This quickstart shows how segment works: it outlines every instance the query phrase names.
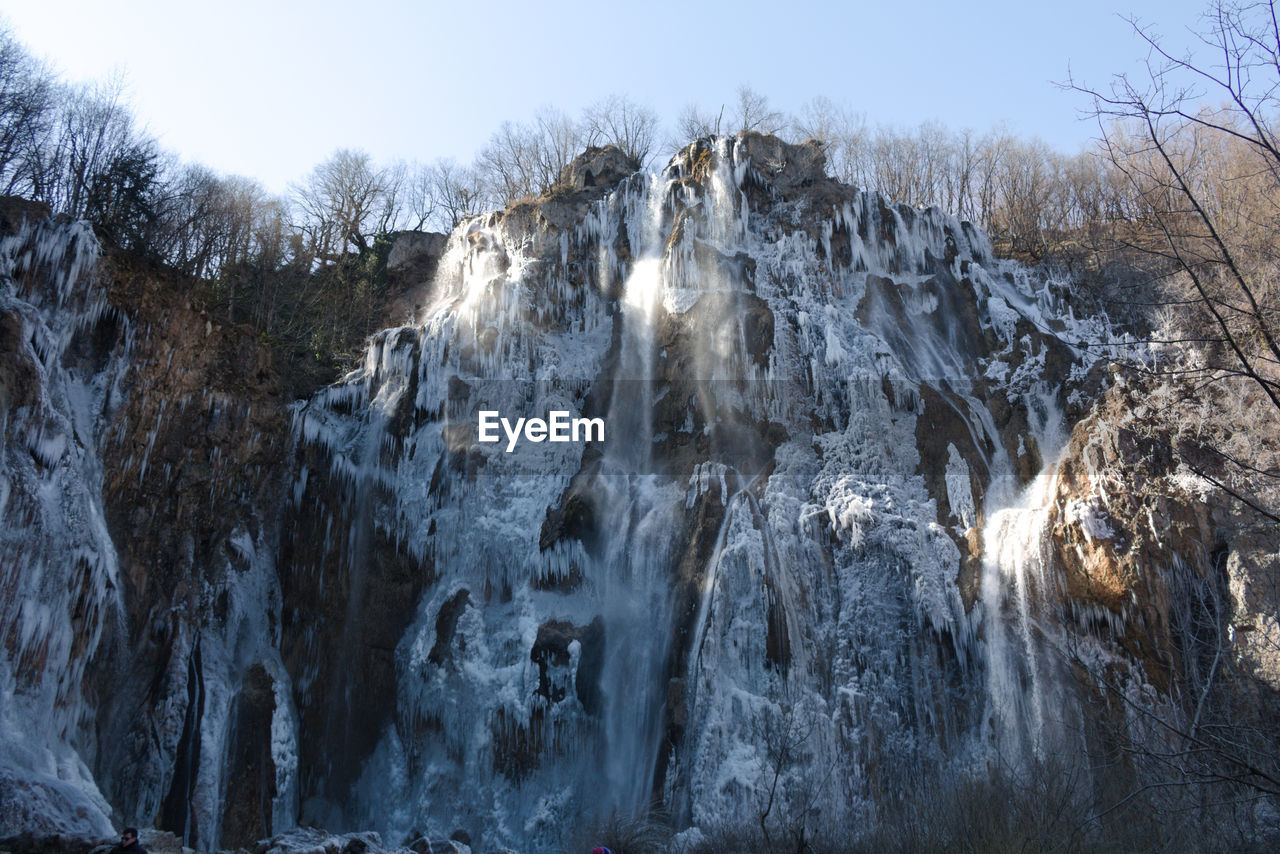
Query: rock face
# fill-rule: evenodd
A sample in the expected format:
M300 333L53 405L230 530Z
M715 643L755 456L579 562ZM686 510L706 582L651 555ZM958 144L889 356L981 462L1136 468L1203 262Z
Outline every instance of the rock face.
M5 284L0 326L5 332L5 457L0 483L6 575L3 629L7 654L0 666L6 697L4 730L5 774L15 774L17 816L6 817L4 828L113 835L109 821L172 828L196 846L249 842L271 832L276 813L293 823L292 745L275 737L289 732L293 704L278 650L280 594L273 566L288 436L287 412L270 356L241 330L219 328L184 302L171 275L115 254L99 260L97 241L84 225L30 220L2 243Z
M573 159L565 168L559 178L558 185L574 191L589 189L609 190L639 170L640 164L615 146L591 147Z
M384 837L419 851L508 846L544 851L589 819L661 803L680 828L750 821L794 822L812 814L846 825L912 790L913 781L981 765L1087 753L1098 674L1124 667L1133 685L1173 694L1184 646L1172 629L1188 578L1209 578L1223 561L1259 610L1269 534L1222 537L1223 513L1186 489L1160 440L1125 420L1136 404L1078 344L1111 342L1105 322L1079 318L1064 284L995 258L982 233L937 211L899 207L826 178L821 147L750 134L692 143L660 175L641 175L618 149L592 149L572 162L551 194L466 223L449 237L401 234L388 261L421 323L379 332L353 374L290 409L269 354L186 306L161 274L116 258L99 265L92 235L80 225L24 225L2 245L0 408L6 439L0 482L5 586L0 594L0 736L0 778L19 795L0 811L0 835L47 812L43 833L107 834L111 820L161 827L204 849L271 839L262 850L382 850ZM516 420L561 411L604 422L600 440L480 442L481 410ZM280 833L299 824L373 833ZM1161 485L1130 491L1125 477Z
M245 341L244 330L221 327L175 298L176 282L113 258L107 268L111 298L138 308L131 318L121 381L105 434L103 496L109 530L130 534L116 537L123 609L120 635L112 632L96 670L100 695L115 698L100 713L100 783L108 787L126 822L157 825L178 833L194 848L246 843L272 832L275 809L291 812L289 768L273 752L272 729L289 725L292 704L279 652L281 594L274 570L278 531L274 510L285 483L278 461L288 453L288 418L279 377L266 347Z
M394 294L389 301L387 316L397 320L411 320L419 315L431 297L431 284L448 241L448 235L433 232L405 231L396 234L387 258L387 274L390 287Z
M48 218L52 213L48 205L14 196L0 196L0 234L9 235L17 233L26 222L34 223Z
M807 801L838 817L901 790L903 776L996 738L1027 749L1061 736L1013 711L1022 705L1018 626L985 628L1004 656L995 660L977 639L984 614L1004 611L999 564L986 565L979 550L990 494L1008 504L1067 437L1058 419L1072 387L1060 381L1074 352L1059 340L1103 336L1101 326L1067 325L1059 291L994 258L980 233L937 212L894 207L825 178L820 148L748 135L692 144L659 176L631 175L604 191L575 176L602 174L591 152L569 169L568 190L471 223L455 235L436 283L438 301L421 328L390 330L375 339L364 369L308 403L298 421L309 456L306 495L321 470L361 491L360 518L303 502L302 517L335 519L334 542L394 541L427 582L395 658L395 707L340 818L326 793L303 820L377 826L396 821L376 802L380 781L400 779L412 813L482 823L473 805L498 797L520 831L510 841L548 847L590 807L632 811L658 797L684 822L715 823L755 800L763 775L783 780L788 811ZM490 445L476 441L479 411L529 418L557 409L605 419L605 443ZM843 771L815 791L807 762L779 758L791 730L811 733L810 762ZM380 562L342 557L324 577L339 580ZM983 681L986 666L1005 668L1007 681Z

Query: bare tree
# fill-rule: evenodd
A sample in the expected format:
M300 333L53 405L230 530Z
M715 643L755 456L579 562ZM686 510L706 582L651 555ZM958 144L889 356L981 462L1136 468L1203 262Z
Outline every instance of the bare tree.
M480 153L474 168L485 181L492 202L503 206L519 199L544 193L554 185L563 169L584 146L582 130L563 112L544 106L529 126L505 121Z
M1209 54L1202 62L1170 49L1151 32L1134 23L1133 29L1148 51L1142 78L1117 75L1108 91L1070 84L1091 98L1102 130L1104 155L1126 181L1138 223L1124 242L1159 259L1173 275L1167 278L1169 288L1186 290L1165 298L1192 307L1193 337L1212 336L1208 362L1192 370L1202 383L1242 377L1269 401L1272 430L1280 426L1280 257L1276 249L1280 226L1280 140L1275 123L1280 116L1280 32L1275 1L1232 3L1218 1L1203 18L1206 30L1199 38ZM1274 522L1280 522L1280 507L1261 505L1256 477L1280 478L1280 472L1261 471L1249 461L1209 447L1239 480L1198 467L1199 473Z
M788 129L788 121L786 115L771 108L767 97L744 84L737 89L735 102L731 105L722 105L714 111L707 111L695 104L687 104L676 117L675 136L668 140L669 148L681 148L693 140L723 134L734 134L746 131L753 131L767 134L784 135Z
M552 107L542 107L535 116L535 141L534 148L537 166L535 174L536 192L541 193L551 188L559 178L562 171L585 147L583 130L579 124L562 111Z
M46 201L55 209L77 216L85 216L88 212L89 195L96 178L138 141L134 129L132 117L125 104L123 80L116 78L104 84L66 89L59 100L57 119L50 140L45 144L44 163L32 172L34 195Z
M627 155L643 165L647 163L654 144L658 122L656 114L649 108L636 103L626 96L615 94L593 104L585 110L583 121L586 145L615 145Z
M847 183L865 186L867 182L863 169L868 133L865 116L835 103L828 98L822 96L812 99L803 106L800 113L789 121L794 141L801 142L812 138L823 142L829 168L834 177Z
M507 121L501 125L478 155L475 166L483 176L493 197L501 204L507 204L518 199L538 192L536 140L530 130L513 122Z
M518 199L539 192L536 141L528 129L509 121L503 123L477 158L476 167L484 176L492 196L501 204L508 204Z
M437 206L438 221L442 228L449 231L457 227L462 221L481 212L486 204L486 195L482 180L473 167L459 166L451 157L435 161L429 169L430 177Z
M6 194L32 191L30 168L39 161L35 156L51 129L55 103L56 87L51 73L33 59L7 30L0 29L0 183Z
M758 733L762 747L760 788L756 794L756 820L764 850L771 851L787 848L798 854L811 850L809 842L819 812L818 808L836 771L834 757L819 763L822 720L817 710L809 706L784 703L776 710L768 709L759 723ZM785 841L773 839L775 830L786 836Z
M166 231L162 254L176 267L197 278L214 278L229 266L251 262L273 270L282 263L285 254L281 202L268 194L257 182L237 176L223 177L202 166L190 165L176 171L168 189L167 204L163 214Z
M972 130L966 128L955 137L952 147L950 165L945 181L946 209L963 219L976 220L977 216L974 200L974 184L981 159L980 141Z
M432 166L415 163L404 167L404 181L402 194L404 202L405 227L411 230L422 230L431 222L436 221L440 203Z
M921 207L934 205L985 227L1005 250L1036 259L1042 258L1066 229L1084 226L1089 212L1103 209L1107 200L1105 173L1096 159L1084 154L1065 156L1038 140L1019 140L998 129L980 136L968 128L957 133L934 121L905 130L883 125L871 130L862 116L825 98L814 98L789 122L793 141L815 138L823 142L831 173L840 180L879 192L893 200Z
M1055 179L1051 152L1041 140L1023 141L1019 140L1006 147L995 171L995 181L1001 204L989 223L994 237L1008 240L1013 253L1037 258L1042 256L1046 248L1046 232L1049 228L1048 217L1058 185Z
M331 261L353 250L361 254L370 250L374 236L391 230L401 213L401 188L404 181L403 167L378 168L366 152L340 148L327 160L316 167L304 182L293 189L293 195L301 215L297 225L306 236L316 257L325 261Z
M744 84L738 87L732 117L735 132L754 131L765 134L782 135L787 131L787 120L784 114L773 109L765 95Z
M671 148L679 148L695 140L720 134L722 128L724 108L720 108L719 112L714 114L705 111L696 104L688 104L683 107L676 120L676 138L672 140Z

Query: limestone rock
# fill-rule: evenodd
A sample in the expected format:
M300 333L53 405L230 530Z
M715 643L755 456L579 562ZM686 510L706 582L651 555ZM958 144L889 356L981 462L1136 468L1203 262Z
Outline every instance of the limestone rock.
M603 147L592 147L574 158L561 172L557 185L562 186L574 191L589 189L600 191L611 189L623 180L639 170L640 164L616 146L610 145Z
M750 157L752 167L767 177L780 194L787 195L792 191L826 181L825 167L826 158L819 141L810 139L798 145L787 143L775 136L749 131L738 135L737 140L740 152Z
M390 276L403 280L424 281L430 278L448 242L448 235L435 232L405 231L396 234L387 261L387 271Z
M428 286L432 281L448 242L448 235L434 232L404 231L396 234L387 261L387 275L389 284L388 305L388 317L394 322L409 321L420 312L429 300L432 292Z

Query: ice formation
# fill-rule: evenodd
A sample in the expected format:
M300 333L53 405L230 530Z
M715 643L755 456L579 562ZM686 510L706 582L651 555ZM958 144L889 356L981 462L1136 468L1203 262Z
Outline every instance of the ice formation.
M1026 436L1047 458L1063 446L1059 378L1045 376L1046 339L1100 340L1103 325L1064 318L1059 290L994 255L980 232L939 212L885 205L877 195L847 192L820 209L803 192L784 199L747 141L724 138L693 146L660 175L636 175L592 203L580 222L557 234L510 214L476 219L453 236L434 304L417 328L386 331L375 340L364 367L298 411L303 441L324 449L333 476L357 483L377 503L376 518L412 554L428 555L439 578L397 651L396 714L372 754L342 822L404 834L424 822L479 824L499 839L538 848L592 811L634 813L660 801L683 823L712 824L756 807L775 778L782 784L779 811L820 808L826 816L857 816L924 767L981 762L988 749L1031 750L1047 737L1045 682L1057 678L1034 655L1027 587L1044 565L1037 547L1044 530L1013 475L1023 437L995 425L989 398L1000 396L1027 413ZM478 409L529 416L556 407L604 416L611 437L600 455L577 446L523 445L509 455L472 439ZM966 608L957 584L960 539L985 502L987 564L977 606ZM943 442L945 514L925 483L917 438L923 413L967 447ZM590 510L579 529L548 527L575 508ZM387 779L405 788L392 806L383 795ZM1001 623L978 641L981 620Z
M923 775L1069 744L1071 696L1045 648L1056 582L1044 548L1057 461L1067 440L1062 408L1092 361L1074 342L1107 340L1105 322L1077 318L1064 301L1064 285L997 258L981 232L935 209L915 210L826 180L809 149L750 134L695 142L658 175L635 174L609 189L471 219L452 234L427 309L416 323L374 335L360 368L293 410L296 451L280 510L262 506L263 532L237 532L222 580L226 613L183 642L199 651L199 673L174 665L173 685L199 684L203 732L188 821L216 828L228 786L221 744L248 662L263 662L275 697L270 740L278 830L295 820L339 831L376 830L389 840L465 828L487 844L543 851L590 817L663 805L680 827L717 825L760 810L771 792L777 817L818 811L830 821L855 820ZM4 304L23 317L40 400L9 412L0 489L8 589L0 659L0 773L24 780L34 806L41 786L60 787L92 831L103 831L111 811L88 768L97 755L87 724L93 701L75 695L104 621L122 619L112 539L102 520L99 448L127 354L87 374L64 365L73 338L106 310L92 290L93 239L86 229L52 229L6 240ZM480 410L518 419L561 410L606 420L605 443L477 443ZM386 673L363 673L353 652L377 621L398 632L378 653ZM20 290L37 264L54 265L42 304ZM1108 534L1100 508L1078 509L1091 537ZM381 719L357 710L376 677ZM387 605L386 579L396 580L396 620L369 611ZM132 789L146 807L166 786ZM178 723L198 705L184 700L170 712ZM153 467L149 442L130 466Z

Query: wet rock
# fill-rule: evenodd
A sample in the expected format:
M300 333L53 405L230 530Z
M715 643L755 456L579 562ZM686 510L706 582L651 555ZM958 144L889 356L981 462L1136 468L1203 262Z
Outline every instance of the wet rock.
M271 833L273 820L273 803L276 796L277 771L272 752L271 728L276 705L273 679L261 664L255 664L246 671L241 689L232 704L231 725L227 746L228 762L240 771L235 784L228 787L223 810L220 844L224 847L247 846Z
M428 280L433 274L448 241L448 235L443 233L410 231L396 233L387 261L387 271L389 275L399 279L421 282Z
M604 633L602 620L598 617L586 626L578 626L566 621L548 621L540 626L529 657L538 668L539 678L535 693L555 704L566 698L571 676L575 693L587 714L593 714L598 710L600 672L603 662ZM579 663L576 672L570 673L572 654L570 644L578 644Z
M747 155L751 160L751 167L766 177L778 193L786 197L795 191L828 181L825 173L826 157L818 140L808 140L797 145L785 142L775 136L749 131L737 135L738 156Z
M961 563L957 583L966 612L970 611L980 596L982 573L982 553L983 547L980 527L967 528L959 542L961 549Z
M193 850L184 846L180 837L173 833L168 831L152 829L139 829L139 842L151 854L190 854L194 854ZM115 845L106 846L108 851Z
M396 322L416 317L431 300L433 292L429 286L434 277L448 242L448 234L432 232L405 231L396 233L387 259L388 297L387 317Z
M576 694L586 715L600 715L602 702L600 683L604 667L606 644L607 640L603 620L597 616L585 628L580 635L581 650L574 685Z
M17 196L0 196L0 235L15 234L24 222L44 219L50 217L52 213L51 208L43 202L30 200Z
M589 189L604 191L611 189L640 169L640 164L616 146L609 145L602 147L592 147L575 157L562 171L557 182L558 186L574 191Z
M989 476L985 457L995 449L975 446L973 434L961 414L967 412L967 403L952 392L922 383L919 387L920 411L915 424L915 438L920 461L917 470L924 480L927 490L937 503L939 523L955 535L954 527L962 522L958 508L951 507L947 479L952 447L968 467L970 475L968 486L973 508L982 508Z
M409 844L408 848L416 854L471 854L471 848L466 840L454 839L429 839L425 837L420 837Z
M0 311L0 414L5 414L8 410L30 406L35 402L39 393L39 372L25 345L27 337L21 317L14 311Z
M366 831L337 834L315 827L299 827L258 842L253 848L253 854L408 854L411 848L391 846L384 843L379 833ZM456 852L457 849L442 847L434 850Z
M428 660L437 666L444 666L453 660L453 644L459 618L470 602L470 591L464 588L459 590L443 604L437 614L435 628L436 640L428 655Z
M774 341L774 315L765 301L756 297L747 300L741 318L745 345L748 353L760 368L767 368Z
M539 626L537 636L530 653L530 659L538 666L539 678L535 693L556 704L566 697L567 688L562 679L556 679L553 675L554 671L566 672L570 662L570 644L578 639L580 631L570 623L563 621L550 621Z
M513 783L520 783L537 770L547 756L547 742L546 711L544 706L540 705L533 708L527 719L522 718L504 708L500 708L496 711L490 733L493 746L493 770Z
M590 495L586 491L584 482L578 481L576 489L574 483L567 488L559 506L549 507L539 536L539 547L543 552L566 539L575 539L582 542L591 542L594 536L596 525L595 515Z
M296 533L281 545L281 585L291 592L280 608L280 653L290 674L313 674L313 688L296 700L300 727L317 735L299 743L298 766L302 820L324 823L328 814L309 814L308 803L340 802L348 784L377 743L383 726L393 715L397 685L395 651L403 632L414 618L422 591L435 582L434 565L428 555L416 555L376 522L377 495L333 476L318 460L296 503L286 509L285 526Z
M1178 667L1173 610L1178 600L1179 563L1192 578L1213 579L1217 573L1213 549L1216 539L1209 504L1180 490L1169 490L1178 463L1162 436L1132 419L1135 403L1126 391L1115 389L1106 395L1090 416L1076 425L1060 468L1054 505L1051 513L1053 554L1064 575L1067 595L1084 620L1092 620L1094 630L1110 631L1098 622L1126 626L1118 642L1142 665L1150 682L1161 691L1169 689Z

